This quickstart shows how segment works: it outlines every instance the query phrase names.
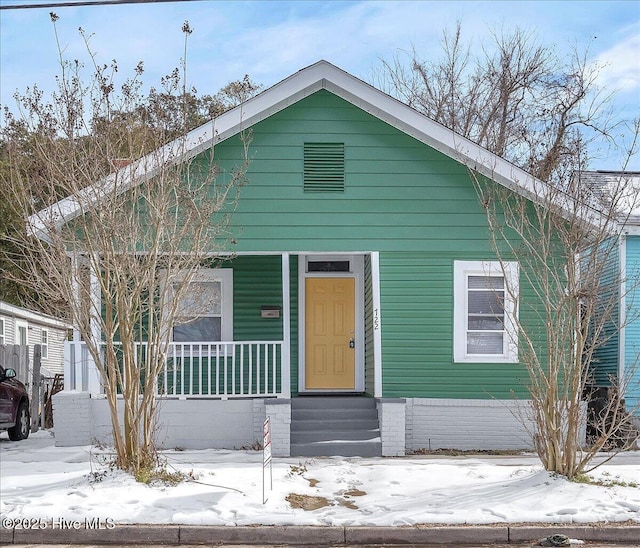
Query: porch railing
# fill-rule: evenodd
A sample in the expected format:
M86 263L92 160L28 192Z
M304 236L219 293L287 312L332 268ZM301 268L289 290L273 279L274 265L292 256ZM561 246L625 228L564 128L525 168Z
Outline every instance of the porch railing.
M156 380L156 394L161 397L234 398L259 397L285 397L287 382L283 391L283 341L235 341L231 342L216 342L170 343L163 366ZM97 393L104 392L96 366L84 342L70 341L65 344L65 389ZM137 356L144 356L147 343L137 343Z

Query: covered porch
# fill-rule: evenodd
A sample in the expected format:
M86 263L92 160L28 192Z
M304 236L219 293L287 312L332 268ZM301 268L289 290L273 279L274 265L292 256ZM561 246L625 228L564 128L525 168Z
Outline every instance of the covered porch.
M229 315L222 319L221 335L232 335L221 340L205 341L170 341L163 367L156 381L156 396L159 400L159 446L164 447L209 448L250 448L259 445L263 420L270 416L274 456L305 455L313 438L319 438L313 451L328 451L333 437L344 442L345 437L354 437L349 446L335 446L335 450L364 451L368 437L374 454L397 455L404 453L404 403L382 400L382 370L379 259L378 252L320 253L239 254L220 265L228 299L219 307ZM58 420L57 424L69 426L60 437L60 445L75 445L89 442L86 438L109 441L111 426L99 372L83 340L71 340L65 345L65 390L58 398L57 413L66 415L68 420ZM327 419L311 424L309 413L293 404L301 396L311 396L316 405L328 405L331 409L315 409L311 414L337 413L337 407L344 408L343 418L333 415L330 422L335 435L327 430ZM321 301L307 297L312 289L340 291L346 279L346 287L353 287L352 297ZM325 343L311 340L335 323L341 340L327 350ZM327 306L341 311L346 301L354 309L335 318L333 311L322 324L317 321ZM371 405L356 418L352 399L369 400ZM139 355L144 355L146 342L137 342ZM312 334L308 324L315 321L315 327ZM340 398L345 405L336 406L336 398Z
M169 342L164 365L156 383L157 398L193 398L231 399L240 398L289 398L304 394L365 394L372 397L382 397L382 365L379 257L378 252L338 253L283 253L276 254L241 253L225 261L214 271L220 273L221 295L220 313L214 318L219 324L212 340L185 340L185 335ZM74 330L74 339L65 344L65 389L100 394L104 393L98 369L78 332ZM320 302L311 298L311 291L335 293L336 282L349 282L353 294L335 302ZM138 342L138 355L143 355L147 342ZM321 286L316 289L321 281L332 282ZM95 338L100 339L100 333L96 329Z

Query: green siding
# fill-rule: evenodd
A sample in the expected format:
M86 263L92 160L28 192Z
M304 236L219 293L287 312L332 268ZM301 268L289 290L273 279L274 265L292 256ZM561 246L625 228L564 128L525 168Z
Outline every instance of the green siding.
M298 303L298 256L290 256L290 289L291 311L290 321L291 327L291 347L290 351L291 363L291 394L295 397L298 393L298 370L299 366L298 355L298 329L299 325Z
M635 414L640 417L640 236L628 236L626 243L626 272L627 276L626 283L627 294L626 298L628 323L625 328L625 371L629 378L627 389L625 395L628 410L634 410Z
M232 219L237 251L448 251L455 253L488 248L486 219L464 166L326 91L319 91L252 127L252 139L249 149L251 163L247 174L248 184L242 188L237 209ZM338 193L305 193L303 185L303 148L305 142L345 142L345 191ZM229 170L241 160L242 151L237 137L216 145L215 156L223 170Z
M606 310L602 311L602 306L597 310L610 318L603 327L598 345L593 355L593 381L596 386L610 386L612 382L617 382L619 366L619 309L610 310L611 299L619 300L619 282L620 260L618 244L617 240L612 240L602 245L600 252L609 255L599 286L599 295Z
M281 256L243 256L235 258L227 266L233 268L234 278L233 286L234 290L234 325L233 332L234 340L239 341L261 340L283 340L283 330L282 315L277 319L266 319L261 317L261 305L275 305L282 306L282 289Z
M626 306L624 323L621 327L618 309L613 312L611 320L605 326L602 346L595 352L593 366L594 382L595 386L609 386L612 382L617 382L621 365L624 372L623 385L626 384L625 397L627 409L639 414L640 398L640 291L638 283L640 279L640 236L623 236L626 240L624 248L626 253L624 259L625 270L622 274L625 278L625 302ZM621 263L617 241L611 240L612 252L600 285L600 294L605 301L613 296L620 298L619 274ZM623 356L620 355L621 347L620 333L624 333Z
M514 393L519 396L525 396L524 386L527 376L525 368L519 364L453 363L453 260L451 255L432 253L380 253L383 367L383 397L473 398L486 399L512 397ZM464 256L458 255L454 259L467 260L487 259L484 255L468 254ZM530 315L531 311L521 310L521 314Z
M228 266L234 268L234 341L250 340L283 340L283 319L265 319L260 317L261 305L282 305L282 256L272 255L270 256L239 256L232 260ZM290 357L291 361L291 391L294 396L298 393L298 277L298 256L290 256L290 289L291 309L290 313L291 339Z

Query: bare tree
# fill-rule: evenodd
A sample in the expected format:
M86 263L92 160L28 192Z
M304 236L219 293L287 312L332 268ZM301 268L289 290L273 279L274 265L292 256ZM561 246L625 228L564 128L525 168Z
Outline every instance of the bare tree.
M248 139L243 139L244 155L236 169L221 178L213 160L213 125L170 140L175 130L174 117L167 117L171 123L141 124L139 110L147 108L141 93L142 64L117 92L113 77L118 67L97 65L87 42L93 76L83 80L81 63L60 58L59 88L48 103L36 87L19 96L20 115L7 117L3 138L8 168L2 170L2 197L27 223L28 230L14 230L9 236L20 247L23 257L17 264L18 278L40 294L41 301L60 304L73 321L101 375L110 410L117 465L141 478L156 466L155 425L159 373L163 367L174 321L180 312L180 302L200 268L221 260L228 238L229 216L233 214L246 169ZM172 97L186 95L182 82L184 72L176 71L162 81L163 93ZM28 138L28 146L6 137L18 127ZM26 165L34 159L39 167L37 178ZM192 149L204 151L194 156Z
M531 432L537 453L546 469L572 478L591 469L593 458L603 449L628 447L634 440L632 415L623 407L622 396L633 371L626 371L625 378L611 378L610 396L600 411L591 417L592 437L583 444L590 395L599 353L632 317L622 318L619 313L620 298L639 284L638 274L620 273L617 255L624 223L631 211L640 206L640 187L622 173L608 179L608 185L594 185L577 169L571 172L553 172L558 179L549 182L535 181L533 200L500 187L472 173L480 198L488 217L493 248L503 268L515 259L520 267L519 289L505 276L505 290L518 304L519 313L515 318L520 361L526 369L535 430ZM533 298L518 299L525 292Z
M533 35L518 29L508 34L494 34L489 44L473 46L463 40L460 23L453 32L443 33L441 57L423 62L415 50L384 62L377 81L384 89L440 123L532 174L530 192L526 197L497 186L474 171L470 172L488 217L493 248L505 270L509 261L519 262L520 290L529 291L530 300L517 302L520 308L515 333L519 341L519 359L526 369L534 416L536 449L546 469L571 477L586 470L596 452L611 445L629 426L631 419L621 404L622 391L613 391L603 410L593 420L594 434L587 449L579 446L586 413L585 404L598 353L623 326L617 312L621 296L621 275L612 269L624 220L638 204L640 189L630 188L628 178L622 176L605 190L586 183L581 176L589 164L588 149L593 139L601 139L610 147L615 148L614 127L611 96L598 89L595 82L600 67L587 62L587 52L574 51L568 62L561 61L552 48L537 44ZM517 287L505 287L513 301L518 299ZM623 388L626 379L614 379L612 385ZM635 139L627 153L638 152ZM628 288L635 282L626 279Z
M554 169L573 156L579 138L581 151L591 139L602 138L610 144L614 124L611 113L611 96L596 88L596 80L600 67L587 61L587 52L574 49L568 61L561 60L552 48L538 44L533 34L517 28L512 33L493 34L490 43L473 45L465 40L459 23L453 32L445 30L443 34L441 56L427 61L422 60L416 51L396 55L392 60L382 60L382 67L375 78L380 87L438 122L515 164L543 180L549 180Z

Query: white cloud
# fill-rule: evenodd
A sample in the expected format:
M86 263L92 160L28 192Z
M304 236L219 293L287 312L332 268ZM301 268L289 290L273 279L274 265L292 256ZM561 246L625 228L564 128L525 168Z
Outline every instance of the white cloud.
M598 85L624 92L638 92L640 88L640 25L636 24L626 29L624 38L605 51L598 55L596 62L602 66L598 76Z
M375 2L340 3L331 3L331 9L322 9L301 13L292 10L284 16L270 19L261 25L235 25L235 33L222 36L214 30L203 29L204 35L197 38L200 47L212 46L218 49L217 61L221 73L227 74L229 79L240 77L247 72L255 79L266 85L270 85L298 70L321 59L325 59L366 80L378 58L391 56L398 50L409 50L414 44L422 53L432 51L440 39L444 28L453 28L457 19L463 18L467 3ZM470 36L478 32L473 19L469 19ZM199 72L205 68L205 61L197 60ZM198 52L193 52L192 60L201 57Z
M123 75L130 75L137 62L143 59L145 66L145 83L157 85L159 78L178 65L183 54L184 38L179 28L188 19L194 30L188 41L188 83L197 87L199 94L214 93L228 82L249 74L254 81L269 86L307 65L323 58L368 81L382 58L389 59L399 51L409 51L414 45L422 59L437 54L444 29L454 29L457 20L462 22L463 35L477 46L486 39L491 30L532 29L543 44L565 46L571 37L591 37L598 28L599 43L612 44L615 36L619 41L597 58L609 64L601 72L601 82L608 87L637 91L640 81L638 25L620 30L619 20L629 21L628 3L593 2L589 13L577 18L573 2L520 2L518 12L507 2L388 1L380 2L189 2L84 8L68 8L59 11L61 40L69 58L86 55L76 29L81 26L94 35L91 42L102 64L117 58ZM46 88L57 71L55 44L47 10L26 10L7 13L1 20L2 102L15 89L37 82ZM615 17L609 14L617 10L624 12Z

